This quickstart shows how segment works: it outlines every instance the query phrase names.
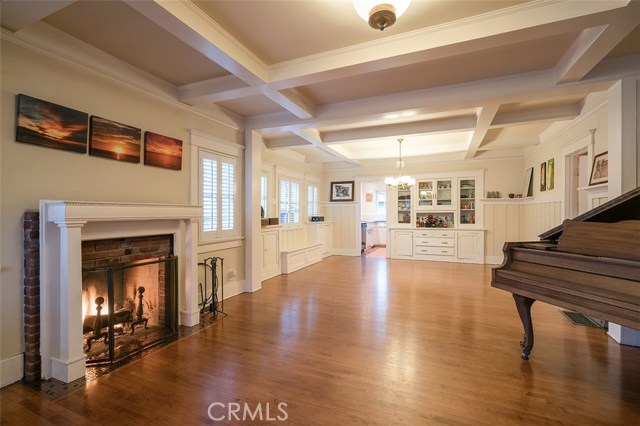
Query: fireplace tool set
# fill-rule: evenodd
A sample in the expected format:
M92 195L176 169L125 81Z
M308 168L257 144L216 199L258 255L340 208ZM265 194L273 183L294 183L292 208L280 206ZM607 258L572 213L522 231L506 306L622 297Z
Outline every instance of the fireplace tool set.
M201 315L205 315L209 313L216 315L220 313L224 314L224 259L220 257L210 257L201 262L197 265L204 266L205 270L204 279L204 290L202 283L199 283ZM207 291L208 275L211 275L212 288L211 293L207 296ZM217 271L217 266L218 260L220 263L221 273L223 280L219 282ZM220 286L222 302L219 302L218 295L218 289Z

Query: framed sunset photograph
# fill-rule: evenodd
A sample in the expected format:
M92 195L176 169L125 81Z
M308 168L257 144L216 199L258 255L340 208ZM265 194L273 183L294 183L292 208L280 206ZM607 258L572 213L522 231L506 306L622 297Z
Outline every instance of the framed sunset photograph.
M141 129L99 117L91 116L89 153L92 155L122 161L136 163L140 163L141 135Z
M151 132L146 131L144 137L144 164L147 165L165 168L175 170L181 170L182 158L182 141L177 139Z
M16 141L23 143L86 154L87 146L88 114L83 112L25 95L20 93L17 97L17 110Z

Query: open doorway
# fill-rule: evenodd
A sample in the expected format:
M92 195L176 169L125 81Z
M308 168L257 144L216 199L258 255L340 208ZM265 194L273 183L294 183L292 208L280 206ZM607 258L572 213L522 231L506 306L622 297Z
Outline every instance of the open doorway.
M588 187L589 177L589 161L588 148L586 147L570 154L566 158L566 174L567 180L566 184L567 194L567 203L566 210L567 218L573 218L589 210L589 206L588 195L586 191L580 189Z
M361 182L360 216L361 236L361 254L369 256L377 256L386 257L387 222L386 213L386 187L383 181Z

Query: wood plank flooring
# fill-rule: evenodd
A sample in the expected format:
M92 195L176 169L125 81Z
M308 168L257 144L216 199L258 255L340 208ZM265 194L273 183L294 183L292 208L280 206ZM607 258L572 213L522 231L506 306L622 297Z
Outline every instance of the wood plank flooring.
M640 348L621 346L606 336L605 330L571 325L555 307L537 302L533 308L536 343L530 362L520 360L518 342L522 331L510 293L490 288L490 266L393 260L373 256L353 257L334 256L297 272L267 280L259 292L237 296L224 302L228 316L207 328L88 383L86 387L52 400L20 383L1 389L1 425L250 425L317 426L368 425L640 425ZM262 409L262 418L227 419L224 410L236 405ZM277 404L285 402L286 421ZM211 420L207 409L214 403L211 413L218 421ZM265 410L268 403L271 411L267 420Z

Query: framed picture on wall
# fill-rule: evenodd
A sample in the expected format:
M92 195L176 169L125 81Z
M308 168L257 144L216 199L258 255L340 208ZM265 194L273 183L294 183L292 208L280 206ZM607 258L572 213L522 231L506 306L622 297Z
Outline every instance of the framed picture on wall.
M550 190L554 189L554 158L547 160L547 189Z
M354 181L344 181L342 182L331 182L330 195L330 201L354 201Z
M181 170L182 158L182 141L177 139L147 131L144 133L144 164L147 165L165 168L175 170Z
M540 166L540 192L546 191L546 162L542 162Z
M522 194L523 197L529 197L533 196L532 177L533 179L533 167L531 167L526 170L524 184Z
M88 119L89 114L19 93L17 100L16 141L24 143L85 154L87 149Z
M89 151L90 155L113 159L120 161L136 163L140 163L141 133L141 129L92 115L90 129L90 146Z
M590 177L589 186L593 185L600 184L608 182L608 151L597 155L594 158L591 172Z

